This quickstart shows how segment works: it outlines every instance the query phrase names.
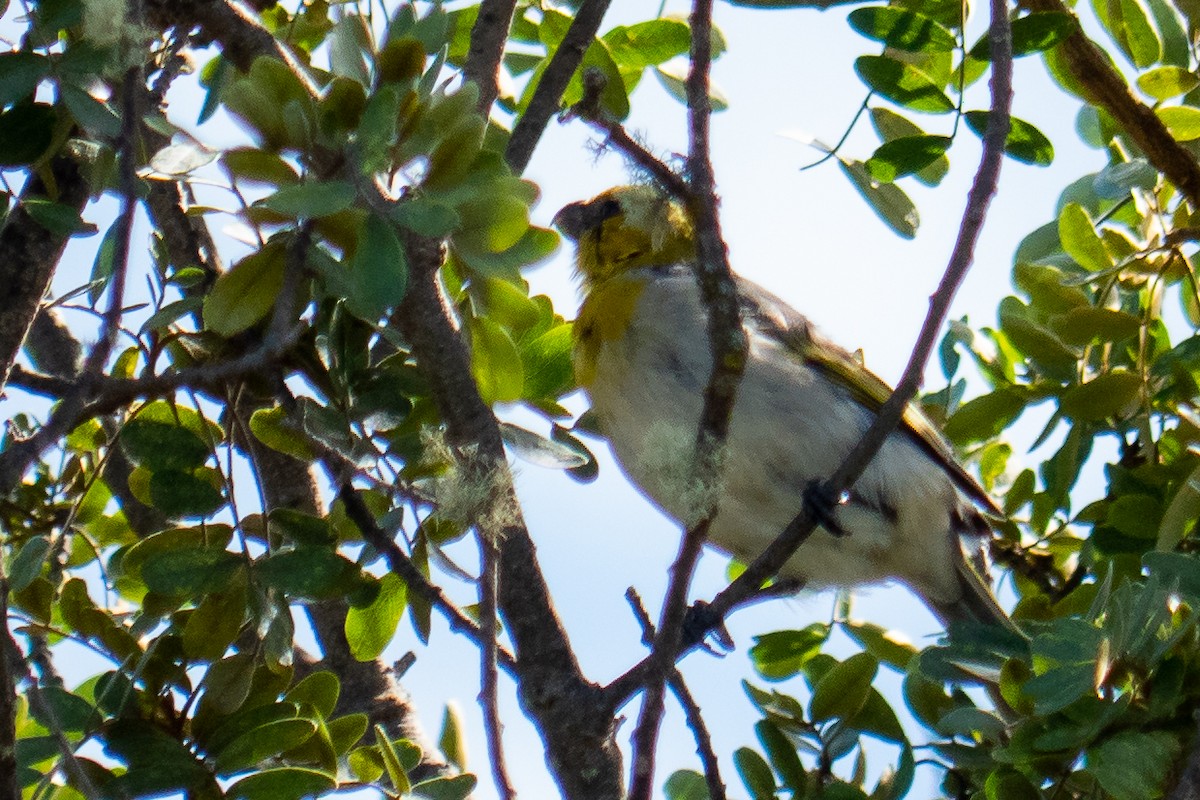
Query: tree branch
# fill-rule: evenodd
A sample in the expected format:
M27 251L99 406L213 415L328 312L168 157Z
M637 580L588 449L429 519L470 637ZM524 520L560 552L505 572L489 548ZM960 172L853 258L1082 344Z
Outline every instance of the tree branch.
M141 66L127 70L122 87L122 126L119 141L118 168L121 208L116 222L112 272L109 281L109 304L103 316L99 341L93 347L84 363L78 385L72 392L66 395L47 421L35 434L0 453L0 493L6 493L21 480L27 470L44 451L71 429L88 395L93 381L102 375L119 333L133 222L138 202L138 182L135 159L138 127L140 123L140 99L145 90Z
M562 96L598 31L612 0L584 0L579 7L574 19L543 72L528 106L516 123L505 152L506 161L515 174L520 175L526 169L551 117L559 111Z
M504 50L516 7L516 0L483 0L480 5L478 15L471 32L469 50L463 69L465 79L476 83L480 88L479 111L486 118L499 93L498 80Z
M31 174L17 203L0 230L0 386L5 385L11 369L53 275L68 239L50 231L34 220L25 210L26 201L37 199L50 199L77 212L82 211L87 201L89 189L76 161L64 154L51 159L49 166L53 186L48 186L35 171Z
M704 492L695 519L689 526L673 566L655 641L633 744L633 771L630 793L632 800L650 800L653 793L654 755L664 707L663 692L681 648L689 587L708 532L719 512L722 478L723 449L730 426L738 387L746 364L748 344L739 309L738 295L716 212L715 180L709 152L711 106L709 98L713 0L695 0L691 16L691 65L687 82L689 130L689 210L695 223L697 250L696 277L708 315L709 347L712 363L697 433L691 484Z
M1127 83L1099 46L1089 39L1080 28L1057 46L1071 75L1086 89L1091 103L1105 109L1146 155L1150 162L1186 195L1194 207L1200 205L1200 165L1187 148L1175 140L1153 110L1138 100L1130 91ZM1018 0L1021 7L1038 12L1049 11L1073 15L1073 11L1060 0Z

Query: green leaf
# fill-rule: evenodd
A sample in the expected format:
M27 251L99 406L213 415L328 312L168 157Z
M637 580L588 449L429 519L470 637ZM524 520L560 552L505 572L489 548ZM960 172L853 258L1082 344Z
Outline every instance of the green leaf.
M206 328L227 337L240 333L263 319L273 308L282 285L285 266L285 248L279 242L272 242L243 259L217 278L204 302L203 316Z
M207 769L175 738L160 730L151 723L132 719L119 719L106 726L103 739L106 753L126 764L130 769L105 788L116 796L143 797L202 787L210 791L211 779Z
M1105 523L1114 527L1124 534L1138 538L1157 538L1158 528L1163 512L1162 505L1158 498L1144 494L1124 494L1112 500L1105 518Z
M919 651L901 632L887 629L873 623L856 621L844 621L840 627L869 653L881 662L902 671L906 669L913 656Z
M402 300L407 286L408 274L407 262L403 247L391 223L372 212L365 220L349 270L353 293L348 299L349 307L359 317L370 322L376 321Z
M486 318L472 317L468 324L471 341L472 369L482 397L485 403L510 402L521 399L524 383L524 375L519 352L508 332L494 322Z
M95 225L84 220L78 209L62 204L38 198L30 198L21 200L20 207L31 219L50 232L58 236L91 235L99 230Z
M467 800L476 787L477 781L474 775L464 774L448 777L438 777L413 785L411 792L414 797L423 798L430 800Z
M1063 12L1048 11L1031 13L1012 21L1011 31L1013 56L1017 57L1047 50L1054 47L1073 33L1077 28L1077 23L1071 15ZM970 56L980 61L991 61L990 37L985 35L970 49Z
M422 236L441 237L458 228L461 223L459 216L455 210L439 203L418 198L413 198L394 206L391 216L394 221Z
M1088 382L1071 388L1061 397L1060 406L1064 414L1077 421L1098 421L1127 414L1141 392L1142 380L1137 374L1119 370L1114 370L1099 376Z
M1189 106L1174 106L1155 109L1155 113L1167 128L1172 137L1181 142L1190 141L1200 138L1200 109Z
M407 774L407 770L401 760L395 744L387 734L382 725L376 724L374 728L376 736L377 747L382 758L386 771L394 789L401 794L410 793L411 787Z
M524 368L524 386L522 392L524 398L534 401L545 400L555 400L575 387L574 377L572 324L563 322L531 340L520 345L521 357Z
M0 53L0 108L32 96L39 83L49 74L51 62L47 56L30 52L15 51Z
M340 757L344 755L363 738L369 725L369 719L365 713L355 713L339 717L328 722L327 727L329 735L335 754Z
M302 546L278 552L267 557L256 564L256 571L261 580L289 596L298 598L329 599L345 595L358 583L361 570L357 565L327 547Z
M225 500L219 487L220 474L206 467L190 471L163 469L154 471L150 476L148 489L151 504L169 517L207 517L224 505Z
M225 797L235 800L296 800L323 795L336 787L336 780L325 773L314 769L298 767L284 767L259 771L237 781L226 790Z
M1081 266L1091 272L1102 272L1113 266L1113 261L1096 229L1095 225L1087 211L1080 205L1072 202L1065 205L1059 215L1058 228L1060 241L1065 252Z
M259 408L252 413L249 423L250 430L259 441L274 450L304 460L312 459L315 455L315 451L307 437L290 422L284 409L278 406L270 408Z
M865 167L870 176L881 183L889 183L901 177L919 172L944 156L952 141L949 137L930 135L919 135L893 139L881 145L867 161Z
M1024 393L1010 388L1002 388L990 393L973 399L962 405L947 421L944 427L944 433L952 442L961 447L974 443L991 440L1007 428L1019 417L1026 407L1027 399Z
M6 110L0 111L0 167L18 167L32 164L44 155L53 142L58 119L58 114L53 106L28 100L14 104Z
M686 75L686 67L679 67L668 65L656 67L654 73L666 91L679 102L687 105ZM728 109L729 101L717 87L710 83L709 88L709 102L713 112L720 112Z
M465 725L461 710L456 702L450 701L445 705L442 727L438 740L438 749L451 764L462 770L467 770L467 748Z
M954 104L931 78L915 66L884 56L861 56L855 60L855 70L866 85L873 91L902 106L918 111L933 113L946 113L954 110Z
M803 796L807 788L807 776L795 746L779 728L769 720L764 719L755 724L755 732L775 772L779 777L784 788L792 792L793 796Z
M210 456L210 446L194 432L186 427L137 416L130 420L121 430L120 443L124 452L133 463L154 471L162 469L186 470L201 466Z
M1030 782L1024 775L1010 768L1001 768L989 774L985 782L985 787L986 800L1040 800L1043 796Z
M1007 136L1004 147L1006 155L1020 162L1040 166L1046 166L1053 162L1054 154L1053 145L1043 133L1030 123L1015 117L1010 117L1010 130ZM991 111L969 111L964 114L968 127L981 138L985 134Z
M283 187L260 201L256 205L292 218L317 218L334 214L349 208L355 199L356 190L353 184L347 181L315 181L296 185Z
M664 783L663 790L666 800L711 800L707 782L702 774L690 770L680 770L671 774Z
M1161 796L1180 751L1180 743L1172 734L1165 731L1138 731L1130 730L1119 733L1086 750L1086 768L1095 778L1102 788L1117 800L1150 800Z
M1124 311L1090 306L1081 306L1070 310L1066 314L1051 319L1051 328L1069 345L1082 346L1094 341L1109 342L1116 342L1137 334L1141 327L1141 319Z
M1147 95L1157 100L1165 100L1185 94L1200 84L1200 78L1190 71L1179 66L1163 66L1144 73L1137 77L1137 85Z
M819 679L814 687L809 706L809 716L815 722L823 722L833 718L850 719L862 709L871 692L871 684L878 669L878 661L870 653L860 652L835 665Z
M1116 43L1135 66L1143 70L1160 60L1162 53L1162 46L1156 30L1150 20L1150 13L1140 0L1093 0L1093 8L1101 22Z
M1144 158L1136 158L1127 162L1111 163L1099 172L1093 180L1093 188L1100 197L1116 200L1124 199L1132 189L1137 188L1148 190L1156 185L1158 178L1158 171Z
M247 618L247 600L246 581L239 573L235 580L231 580L219 591L207 594L188 617L181 635L184 652L191 658L210 661L221 658L240 632Z
M17 551L7 568L9 590L14 593L22 591L27 587L41 574L42 568L51 545L49 537L45 536L32 536Z
M736 749L733 755L734 764L752 800L774 800L776 787L774 777L769 765L758 753L746 747Z
M957 42L955 35L936 21L917 12L893 6L871 6L854 10L848 15L847 20L851 27L863 36L883 43L889 47L907 51L948 52L956 48Z
M150 590L166 596L193 596L223 589L243 563L243 558L235 553L216 547L194 547L183 549L169 550L153 555L144 562L141 571L142 578Z
M613 59L620 68L641 70L647 67L659 65L677 56L686 54L689 50L691 38L688 24L680 19L661 18L626 26L616 26L602 37Z
M861 161L838 161L842 170L879 218L895 232L905 238L910 239L914 238L919 224L919 216L915 206L905 193L898 187L891 183L880 183L872 178Z
M903 116L884 107L877 106L870 109L870 115L873 126L883 142L889 142L895 139L924 136L925 132L918 126ZM924 184L931 186L937 186L949 171L949 159L944 155L915 173L915 177Z
M213 663L203 678L205 695L202 701L205 711L212 711L224 717L238 711L245 703L252 687L256 665L251 653L238 652ZM223 738L213 737L209 747L215 748L231 741L243 732L252 728L248 725L242 729L226 724L217 730ZM262 711L260 715L245 718L262 720L269 712ZM294 708L291 713L282 715L288 718L295 717ZM281 715L271 714L271 719L278 719Z
M389 573L380 578L380 590L374 601L364 608L350 607L345 620L345 634L352 654L358 661L374 661L391 641L407 604L407 592L405 584L396 575Z
M241 180L277 186L291 186L299 183L300 178L293 166L277 154L256 148L235 148L221 153L221 161L233 176Z
M304 743L317 731L317 725L313 720L296 718L273 721L240 735L228 745L215 754L214 767L219 775L230 775L252 768L269 759Z
M818 654L829 635L829 626L819 623L814 623L801 630L778 631L757 636L749 654L756 671L768 680L783 680L798 674L812 657Z
M301 713L314 713L325 720L333 715L341 688L339 678L332 672L322 670L311 673L294 686L285 695L282 701L298 704L303 710L306 705L312 708Z

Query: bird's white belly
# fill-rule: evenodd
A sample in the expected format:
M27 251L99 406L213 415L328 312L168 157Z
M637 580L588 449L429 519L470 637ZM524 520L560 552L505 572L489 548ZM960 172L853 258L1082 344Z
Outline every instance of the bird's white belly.
M752 337L750 358L738 392L733 422L726 444L719 514L710 530L710 543L744 561L752 560L801 511L804 490L810 483L828 478L870 422L866 411L839 387L783 350L776 341ZM687 527L701 506L705 487L694 485L691 468L703 390L709 371L706 334L687 305L668 292L648 291L640 302L653 304L654 314L637 314L625 338L602 345L589 393L602 430L627 476L669 515ZM950 514L958 500L955 489L940 467L906 437L893 434L853 489L860 501L840 506L835 518L847 535L837 536L818 528L785 566L782 575L806 580L812 586L850 586L898 578L932 596L956 597Z

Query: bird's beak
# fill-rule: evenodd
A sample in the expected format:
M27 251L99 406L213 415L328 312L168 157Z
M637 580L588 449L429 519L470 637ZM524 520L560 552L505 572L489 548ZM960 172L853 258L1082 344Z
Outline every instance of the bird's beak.
M606 220L619 216L623 212L620 202L606 193L587 201L571 203L560 210L552 220L552 225L572 241L579 241L581 237L591 231L599 231Z
M587 203L581 202L576 202L563 207L554 217L551 224L565 236L573 241L577 241L587 228Z

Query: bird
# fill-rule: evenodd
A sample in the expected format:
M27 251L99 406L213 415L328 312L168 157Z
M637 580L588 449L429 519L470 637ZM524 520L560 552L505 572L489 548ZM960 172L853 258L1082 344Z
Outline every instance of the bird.
M705 488L694 485L693 468L698 425L712 362L705 307L695 276L697 260L695 226L684 205L652 184L613 187L589 200L568 204L551 223L574 244L583 300L572 330L575 377L590 401L590 412L624 473L661 510L685 527L695 524ZM754 559L802 509L806 491L831 475L863 434L891 389L854 355L825 338L809 320L778 297L748 279L734 277L749 349L723 450L717 513L708 530L709 545L746 563ZM901 422L847 493L827 509L822 523L781 568L778 577L802 582L807 588L854 587L899 581L920 596L944 627L965 622L1014 628L990 589L984 550L992 529L987 517L1003 515L959 461L932 421L911 403Z

